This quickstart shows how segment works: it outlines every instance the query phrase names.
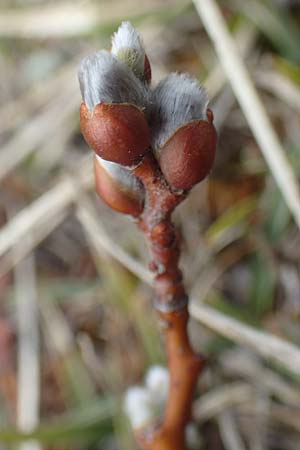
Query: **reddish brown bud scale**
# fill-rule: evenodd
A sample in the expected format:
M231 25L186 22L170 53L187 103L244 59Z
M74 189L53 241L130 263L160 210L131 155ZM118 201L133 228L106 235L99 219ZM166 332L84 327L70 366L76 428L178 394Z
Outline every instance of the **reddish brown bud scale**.
M97 193L108 206L116 211L138 217L141 213L143 209L143 205L141 200L131 192L127 191L118 184L109 174L102 166L95 155L94 160L94 169L96 189Z
M188 190L207 176L211 169L214 161L217 138L216 132L214 127L211 123L201 120L191 122L179 128L175 132L164 145L161 150L159 163L162 171L166 179L171 187L182 190Z
M131 166L139 162L145 153L150 143L150 134L147 122L142 111L134 105L122 103L123 104L112 104L104 103L96 105L92 113L83 102L82 103L80 111L80 117L81 129L84 137L89 146L102 158L125 166Z

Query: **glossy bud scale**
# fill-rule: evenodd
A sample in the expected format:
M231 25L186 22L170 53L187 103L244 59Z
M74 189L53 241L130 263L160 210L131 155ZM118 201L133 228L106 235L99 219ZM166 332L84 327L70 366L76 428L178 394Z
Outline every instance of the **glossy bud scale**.
M94 157L94 169L96 189L97 193L108 206L116 211L136 217L140 215L143 209L143 198L138 191L137 193L132 189L127 188L111 176L111 175L103 166L96 155Z
M132 166L138 163L145 153L150 143L150 135L148 125L142 111L134 105L128 104L110 104L104 103L96 105L92 113L82 102L80 113L80 117L81 129L84 137L89 146L102 158L125 166Z
M214 162L217 138L216 132L212 123L201 120L188 123L177 129L161 149L159 160L160 167L164 176L171 187L181 190L188 190L205 178L211 170Z

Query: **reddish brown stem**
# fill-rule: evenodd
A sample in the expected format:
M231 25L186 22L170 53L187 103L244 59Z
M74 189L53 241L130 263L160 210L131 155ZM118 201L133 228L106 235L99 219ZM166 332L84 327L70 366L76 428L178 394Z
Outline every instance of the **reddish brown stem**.
M193 393L198 376L204 365L204 358L195 354L190 344L187 329L189 316L187 306L187 297L182 280L182 274L178 266L180 253L178 236L171 221L171 214L176 206L186 197L183 193L172 192L162 176L153 155L148 154L144 160L134 171L144 184L146 192L146 201L143 213L139 219L139 226L147 237L153 259L150 265L151 270L155 272L155 288L156 294L155 305L164 323L167 356L170 375L170 386L167 404L162 422L151 430L147 429L137 433L137 439L144 450L185 450L185 427L189 419Z

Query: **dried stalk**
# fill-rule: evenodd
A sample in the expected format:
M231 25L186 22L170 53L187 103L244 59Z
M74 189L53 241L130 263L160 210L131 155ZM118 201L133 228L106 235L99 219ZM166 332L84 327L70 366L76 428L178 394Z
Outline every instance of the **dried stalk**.
M37 296L34 256L30 255L15 267L15 274L16 286L15 290L18 334L18 375L17 380L18 384L17 399L17 421L20 431L26 432L30 432L38 425L39 419L40 383L39 352L39 334L38 329ZM40 450L41 446L39 442L34 440L20 444L18 450Z
M185 427L190 417L191 401L198 376L204 365L204 358L195 354L191 346L187 331L189 316L187 305L187 296L182 281L182 276L178 263L180 253L178 236L171 221L171 214L175 207L184 199L185 195L172 192L161 175L157 164L153 156L147 155L144 160L134 171L144 184L147 199L144 211L138 220L139 227L144 232L149 244L153 258L150 267L155 274L154 284L156 293L155 305L164 324L167 356L170 373L170 388L164 417L161 423L151 429L136 432L137 440L143 448L149 450L184 450Z
M223 68L256 140L262 152L286 203L290 210L298 227L300 227L300 198L297 179L273 127L245 66L238 52L234 41L227 28L225 20L219 7L215 0L193 0L198 13L213 43L221 64Z

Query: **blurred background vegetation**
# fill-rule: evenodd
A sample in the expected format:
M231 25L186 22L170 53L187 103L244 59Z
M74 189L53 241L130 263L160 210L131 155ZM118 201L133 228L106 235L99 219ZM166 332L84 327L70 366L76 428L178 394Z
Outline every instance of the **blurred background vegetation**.
M130 20L142 34L152 68L154 83L171 70L189 72L203 82L209 93L219 137L217 160L210 178L194 189L174 216L182 237L182 267L193 304L190 332L195 346L209 357L208 367L199 383L192 416L200 436L192 448L206 450L295 450L300 448L300 334L299 231L247 123L194 6L189 0L136 0L82 1L1 0L0 19L0 180L0 298L0 449L132 449L136 447L122 405L123 394L131 384L141 383L148 367L155 363L165 364L160 330L151 306L151 279L147 270L147 251L142 237L131 220L109 210L93 192L92 155L80 135L78 111L81 102L76 74L78 63L83 56L101 48L109 48L111 34L123 20ZM280 0L219 0L219 5L295 175L300 176L300 2Z

